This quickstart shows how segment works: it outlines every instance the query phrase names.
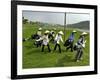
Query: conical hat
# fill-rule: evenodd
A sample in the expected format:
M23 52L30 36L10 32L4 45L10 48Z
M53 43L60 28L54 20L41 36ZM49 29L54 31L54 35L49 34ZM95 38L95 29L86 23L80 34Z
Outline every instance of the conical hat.
M88 33L84 32L80 35L88 35L86 34Z
M47 30L43 33L48 33L51 32Z
M40 30L42 30L42 28L37 29Z
M65 34L61 31L57 32L62 35Z
M76 33L76 30L71 31L75 33Z

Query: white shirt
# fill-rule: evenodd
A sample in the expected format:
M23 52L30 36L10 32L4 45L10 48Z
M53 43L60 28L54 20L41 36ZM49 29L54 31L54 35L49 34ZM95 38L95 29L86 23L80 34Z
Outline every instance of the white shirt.
M36 41L44 40L43 41L43 45L47 45L49 42L48 35L44 35L44 36L37 40Z
M59 41L63 42L62 36L57 34L55 38L55 40L57 43L58 44L61 42Z
M44 35L43 38L43 45L47 45L49 42L48 35Z
M78 44L78 48L83 48L81 47L85 48L86 39L85 41L84 37L84 36L78 40L79 46ZM82 42L81 43L81 41L82 41Z

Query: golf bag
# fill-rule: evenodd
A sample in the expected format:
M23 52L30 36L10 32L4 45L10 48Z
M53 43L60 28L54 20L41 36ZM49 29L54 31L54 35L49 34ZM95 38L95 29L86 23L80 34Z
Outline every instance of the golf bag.
M37 39L41 38L40 37L40 36L36 34L32 34L31 37L27 38L23 38L23 42L30 40Z
M41 47L41 46L43 42L43 40L39 41L35 41L34 44L35 45L37 46L35 47Z
M36 34L35 34L30 37L33 39L35 39L34 45L37 45L35 46L40 47L41 46L43 41L42 40L40 41L35 41L41 38L42 37Z
M66 50L71 49L71 52L73 52L73 43L74 41L69 39L65 41L64 45L66 48Z
M31 39L40 39L38 38L42 37L37 34L33 34L32 36L31 34Z
M65 47L69 45L69 40L66 40L64 44Z
M68 40L65 41L64 46L66 47L69 46L72 42L73 44L73 41L68 39Z

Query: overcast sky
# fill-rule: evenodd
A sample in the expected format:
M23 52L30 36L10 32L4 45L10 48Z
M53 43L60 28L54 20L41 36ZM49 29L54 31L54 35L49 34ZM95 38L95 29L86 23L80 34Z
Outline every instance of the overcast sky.
M50 12L41 12L27 11L23 11L23 17L28 19L30 21L37 21L46 23L59 24L64 25L64 13L60 13L56 12L58 13ZM66 13L66 24L70 24L77 23L81 21L85 21L89 20L89 14L85 14L81 13L82 14L74 13Z

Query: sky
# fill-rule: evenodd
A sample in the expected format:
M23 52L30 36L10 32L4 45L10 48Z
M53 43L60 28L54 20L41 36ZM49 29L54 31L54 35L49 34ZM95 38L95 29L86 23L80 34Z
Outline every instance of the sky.
M24 15L22 16L30 21L32 21L36 22L36 21L45 23L58 24L64 25L64 21L65 13L55 12L45 12L41 11L43 12L28 11L23 11L22 15ZM72 24L77 23L83 21L87 21L88 20L89 22L89 14L79 13L66 13L66 24Z

